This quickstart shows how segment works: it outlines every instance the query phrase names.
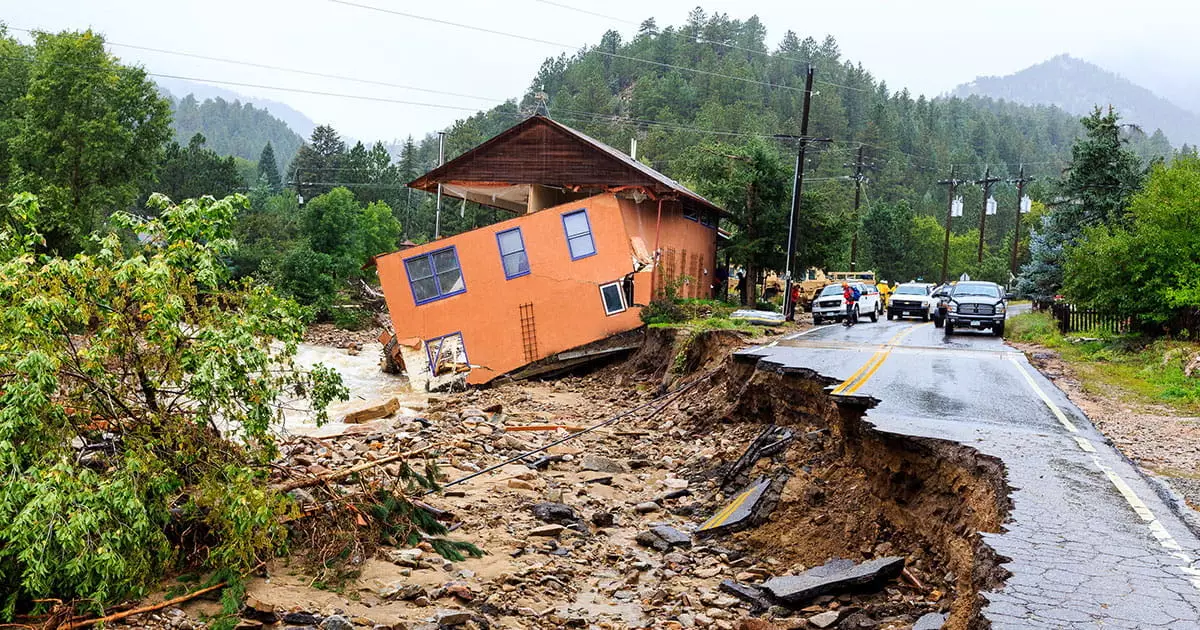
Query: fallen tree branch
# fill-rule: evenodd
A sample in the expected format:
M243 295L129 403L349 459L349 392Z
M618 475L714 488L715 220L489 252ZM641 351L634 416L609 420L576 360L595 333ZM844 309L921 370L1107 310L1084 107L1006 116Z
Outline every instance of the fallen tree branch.
M63 626L59 626L57 630L74 630L113 621L140 614L157 611L167 607L193 599L204 594L218 590L227 586L227 582L223 582L156 604L133 609L108 615L104 617L74 621Z
M366 470L395 461L412 457L421 454L435 445L428 445L418 449L403 453L399 453L361 464L345 469L331 472L325 475L293 480L272 486L271 489L278 492L287 492L291 490L316 486L332 481L337 481Z

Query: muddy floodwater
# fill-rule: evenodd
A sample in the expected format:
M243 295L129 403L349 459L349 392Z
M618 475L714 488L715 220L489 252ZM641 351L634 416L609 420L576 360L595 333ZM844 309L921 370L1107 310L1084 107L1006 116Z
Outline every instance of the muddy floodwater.
M413 392L410 388L406 377L384 373L380 368L381 354L377 349L368 347L356 355L351 355L346 349L302 343L298 348L295 359L298 369L309 369L318 363L338 371L350 394L348 401L334 401L328 408L329 422L321 427L317 427L314 415L308 405L301 401L293 401L284 410L284 422L280 432L285 435L319 435L337 433L346 427L341 421L346 414L394 397L402 404L399 414L412 414L414 409L424 407L429 396L424 392Z

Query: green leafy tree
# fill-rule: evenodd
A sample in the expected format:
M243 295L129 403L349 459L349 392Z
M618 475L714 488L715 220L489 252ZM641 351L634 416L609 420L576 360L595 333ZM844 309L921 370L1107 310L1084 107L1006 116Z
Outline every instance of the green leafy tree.
M910 278L912 270L912 262L906 259L906 254L913 249L914 241L913 237L914 219L913 213L907 202L902 201L895 204L873 204L863 216L861 237L866 255L860 269L873 269L879 279L902 282Z
M268 142L263 149L259 157L257 165L258 177L264 181L270 191L277 193L282 189L282 183L274 150L270 142Z
M347 155L345 143L337 132L331 126L322 125L315 128L308 143L304 144L297 153L288 170L288 181L296 184L300 194L306 198L328 192L333 188L330 183L340 181L341 174Z
M747 278L756 278L759 269L782 267L786 229L788 183L790 176L777 151L764 141L755 138L740 146L722 144L708 145L695 152L690 166L692 178L699 183L699 191L723 206L733 215L734 228L728 247L733 263L745 265ZM742 297L745 303L754 304L756 299L752 281L743 284L748 293Z
M352 192L343 186L310 200L305 206L301 221L302 232L313 251L331 256L338 277L349 278L364 259L360 216L362 211Z
M278 454L271 429L296 396L310 399L320 422L327 402L347 395L337 374L319 365L305 372L292 360L305 328L304 310L260 283L228 283L225 260L235 245L229 229L243 197L189 200L175 206L162 196L151 198L158 218L143 221L126 214L113 215L113 224L142 236L128 241L114 232L97 238L95 253L66 258L34 254L41 237L27 229L41 210L32 194L15 194L0 230L0 351L0 595L0 619L8 620L42 598L73 600L92 610L144 594L175 563L213 568L234 576L276 553L287 535L280 518L290 512L288 501L265 485L264 465Z
M1073 145L1071 163L1057 189L1062 199L1054 208L1053 223L1066 242L1073 242L1085 228L1119 221L1123 216L1130 197L1139 189L1145 172L1142 162L1122 136L1119 115L1110 107L1106 114L1097 107L1091 115L1081 120L1087 134Z
M1147 325L1167 326L1177 315L1200 311L1200 217L1196 211L1196 200L1200 198L1200 159L1191 155L1181 157L1169 166L1159 165L1153 169L1143 190L1132 198L1126 223L1112 225L1101 225L1088 229L1077 245L1068 251L1065 269L1065 291L1070 298L1081 304L1112 313L1134 316Z
M69 253L81 248L90 234L112 212L128 208L138 195L138 183L148 180L159 160L164 142L170 137L168 107L142 69L122 65L105 50L103 38L89 31L56 34L36 33L26 91L15 103L15 131L8 143L12 168L6 192L28 191L37 194L40 201L39 227L51 251Z

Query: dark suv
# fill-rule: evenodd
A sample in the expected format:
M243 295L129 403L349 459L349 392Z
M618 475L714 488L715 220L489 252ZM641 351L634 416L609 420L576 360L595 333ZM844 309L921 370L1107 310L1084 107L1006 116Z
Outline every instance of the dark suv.
M997 284L991 282L965 281L953 285L949 290L949 296L945 302L944 329L947 336L953 334L956 327L976 329L988 328L997 336L1002 336L1004 331L1007 297L1005 290Z

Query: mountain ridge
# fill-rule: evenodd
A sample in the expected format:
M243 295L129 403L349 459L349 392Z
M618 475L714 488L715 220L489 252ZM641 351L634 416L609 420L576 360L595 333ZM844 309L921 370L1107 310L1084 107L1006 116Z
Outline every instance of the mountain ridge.
M1064 53L1009 75L1001 76L981 76L950 91L949 96L964 97L970 95L984 96L1029 105L1054 105L1074 115L1087 115L1096 107L1114 106L1125 121L1139 126L1148 136L1159 130L1176 143L1200 144L1200 115L1176 104L1127 78L1093 63Z

